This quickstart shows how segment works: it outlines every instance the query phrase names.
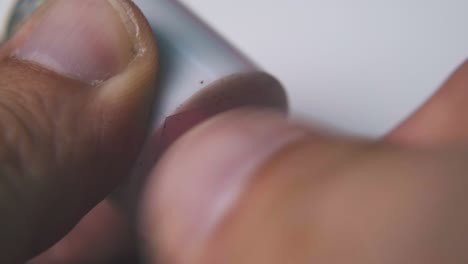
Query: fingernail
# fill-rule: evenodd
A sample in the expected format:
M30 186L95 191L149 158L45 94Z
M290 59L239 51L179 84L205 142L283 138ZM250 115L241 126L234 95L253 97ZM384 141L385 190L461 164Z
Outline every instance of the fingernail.
M149 215L150 222L157 222L161 230L157 230L163 237L164 244L172 244L171 248L180 248L178 244L191 240L191 244L197 239L202 240L214 231L237 201L257 168L263 164L269 158L290 143L297 140L305 135L305 130L287 120L283 114L267 110L236 110L216 117L204 123L181 138L169 151L152 176L157 179L153 189L150 181L148 189L157 190L148 194L146 201L150 201L147 206L145 212L155 212L153 201L158 204L155 215Z
M97 0L57 0L46 3L45 8L26 39L13 54L16 58L39 64L55 72L86 82L91 82L104 80L116 74L127 66L133 55L133 45L124 16L124 12L118 12L117 1Z

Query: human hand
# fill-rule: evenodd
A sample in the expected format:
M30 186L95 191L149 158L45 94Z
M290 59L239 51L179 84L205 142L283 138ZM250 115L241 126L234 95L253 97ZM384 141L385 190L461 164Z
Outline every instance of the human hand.
M0 187L0 248L0 263L22 263L38 254L43 253L27 263L127 263L136 249L137 238L126 212L111 199L104 199L127 179L145 139L153 110L153 103L158 94L156 80L158 69L158 54L151 30L142 14L130 1L122 0L97 1L93 0L51 0L23 24L12 38L0 51L0 176L2 180ZM179 111L195 108L204 108L203 117L197 117L197 122L223 111L242 105L254 105L284 109L286 105L284 93L277 81L263 73L249 73L235 79L226 79L190 99ZM219 93L229 99L219 104Z
M219 115L190 131L172 146L153 171L147 184L141 211L141 231L149 261L167 263L372 263L464 263L467 258L464 245L468 237L463 227L468 215L465 202L465 139L468 135L462 114L465 108L468 67L466 63L423 108L386 138L378 141L348 138L312 128L303 122L292 122L284 115L268 110L242 109ZM2 130L0 160L3 182L0 195L2 263L18 263L30 258L62 240L30 263L107 263L134 244L132 233L124 216L104 198L127 176L144 139L152 103L157 93L152 84L157 66L157 54L149 28L140 13L126 1L111 1L118 12L103 1L86 1L93 7L76 12L80 2L70 1L74 6L53 15L53 35L43 27L34 30L41 13L29 20L1 52L0 123ZM284 103L278 99L278 91L266 89L264 96L253 105L284 107ZM80 37L59 38L57 32L76 32L76 24L84 14L92 19L80 26ZM193 104L210 105L201 95ZM63 237L86 213L87 215L69 235ZM238 95L237 105L241 105L248 93Z
M51 1L25 23L8 43L0 50L0 178L1 246L0 263L20 263L45 250L66 234L83 216L114 189L128 173L144 139L150 116L152 102L156 95L153 83L157 64L157 53L151 35L151 31L141 15L127 2L112 1L114 8L104 1ZM80 21L85 12L89 19ZM136 35L137 28L142 34Z
M468 201L468 170L467 153L468 125L465 114L468 110L468 62L466 62L422 108L382 140L370 140L347 137L315 129L303 122L293 122L283 115L269 111L239 110L218 116L189 132L171 148L153 172L148 185L143 210L143 227L150 254L154 252L153 261L159 259L164 263L241 263L245 264L304 263L392 263L468 263L467 243Z
M468 169L467 154L468 124L464 115L468 108L468 61L448 80L437 94L409 119L382 140L370 140L345 137L311 128L303 122L294 122L284 116L267 111L239 110L218 116L189 132L169 150L152 174L152 180L148 183L143 214L145 237L149 243L148 252L159 250L162 263L269 263L390 263L466 263L468 259L467 249L468 233L465 228L468 221Z

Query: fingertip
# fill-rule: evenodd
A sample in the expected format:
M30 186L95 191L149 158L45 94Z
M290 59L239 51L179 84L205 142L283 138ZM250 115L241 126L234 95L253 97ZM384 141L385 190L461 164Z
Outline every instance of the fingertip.
M153 250L161 246L167 255L175 255L177 249L183 250L184 257L190 254L190 248L206 239L219 225L240 196L256 168L285 146L300 139L306 134L305 130L290 123L284 113L271 110L236 109L217 116L203 123L187 133L171 147L153 172L151 178L147 184L142 213L143 224L149 247Z
M467 131L468 123L459 115L467 110L468 103L468 90L466 89L468 85L468 59L465 59L463 63L459 65L447 79L438 91L423 105L413 114L387 135L386 140L401 144L410 145L429 146L445 144L450 144L467 141L468 135Z

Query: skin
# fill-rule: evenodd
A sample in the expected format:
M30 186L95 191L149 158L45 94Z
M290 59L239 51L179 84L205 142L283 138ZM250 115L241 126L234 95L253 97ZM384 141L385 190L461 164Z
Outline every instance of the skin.
M83 217L109 194L128 174L143 142L149 122L153 100L157 93L154 74L157 70L158 54L149 26L143 16L131 3L124 1L118 12L132 11L133 24L113 24L116 38L124 36L124 44L115 47L116 53L111 59L124 67L110 69L109 73L117 76L104 82L94 83L76 79L32 62L21 60L16 53L40 24L46 13L44 8L30 18L17 33L0 51L0 139L1 197L0 206L2 213L0 242L2 246L1 263L22 263L50 247L71 230ZM129 65L128 57L134 50L128 50L128 42L137 47L142 56L135 57ZM95 52L99 53L99 49L106 49L105 43L98 43ZM143 34L131 34L135 27ZM100 215L109 215L109 211L102 211ZM116 19L113 12L109 18ZM110 8L101 4L100 8ZM118 45L112 42L106 45Z
M193 163L199 166L215 166L197 153L217 142L236 129L252 129L253 125L266 119L287 123L287 117L272 113L259 114L257 110L238 110L216 117L190 132L173 146L154 171L147 187L146 203L143 214L149 252L154 262L161 259L163 263L422 263L463 263L467 261L466 246L468 235L464 227L468 219L468 212L466 190L468 186L465 142L468 135L462 115L466 110L468 78L468 63L464 63L423 107L386 137L377 141L344 137L317 130L303 122L289 127L299 127L305 135L281 148L248 175L248 180L238 197L221 219L207 230L204 223L193 220L197 215L190 216L188 207L201 201L189 202L208 190L200 187L212 181L205 177L193 178L193 172L183 171ZM258 117L245 118L249 115Z
M22 45L41 17L42 11L31 18L0 52L0 249L0 263L102 263L133 262L137 243L143 243L145 255L150 263L194 264L199 263L337 263L468 263L466 223L468 219L466 143L468 136L468 122L463 119L468 103L468 63L464 63L429 101L385 138L375 141L338 136L330 132L318 130L306 122L291 123L285 113L287 100L277 82L220 83L192 97L181 109L210 109L202 118L182 129L181 137L171 141L143 185L145 196L139 197L139 189L124 199L136 204L140 216L137 222L144 241L139 241L126 211L105 198L128 177L145 137L157 88L154 78L158 67L157 50L147 23L139 11L127 1L123 1L140 29L137 37L121 38L125 45L132 43L146 52L144 58L136 57L128 64L129 53L121 52L122 66L113 72L114 77L97 84L80 81L42 66L13 57L14 48ZM194 191L209 184L205 178L189 178L192 173L179 165L194 163L214 167L199 152L210 145L219 144L216 139L266 121L300 132L300 138L287 142L247 174L248 180L241 192L219 221L206 231L204 222L193 221L186 215L185 206L192 203L182 193L192 181ZM235 99L213 110L218 95ZM251 108L223 112L246 105L273 108L278 111L268 111ZM191 232L190 237L180 236L184 231ZM218 156L228 149L219 148Z

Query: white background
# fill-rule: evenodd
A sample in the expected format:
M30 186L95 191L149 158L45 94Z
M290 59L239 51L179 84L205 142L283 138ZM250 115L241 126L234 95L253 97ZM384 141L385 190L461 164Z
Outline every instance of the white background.
M226 37L271 72L280 78L288 89L294 112L351 132L373 136L381 135L393 127L427 99L454 69L468 57L468 0L235 0L185 0L184 2L204 18Z
M379 136L389 130L425 101L453 70L468 57L468 0L463 0L182 0L232 42L270 72L280 78L287 88L294 113L350 132L372 136ZM0 0L0 17L5 17L8 5L13 0Z

